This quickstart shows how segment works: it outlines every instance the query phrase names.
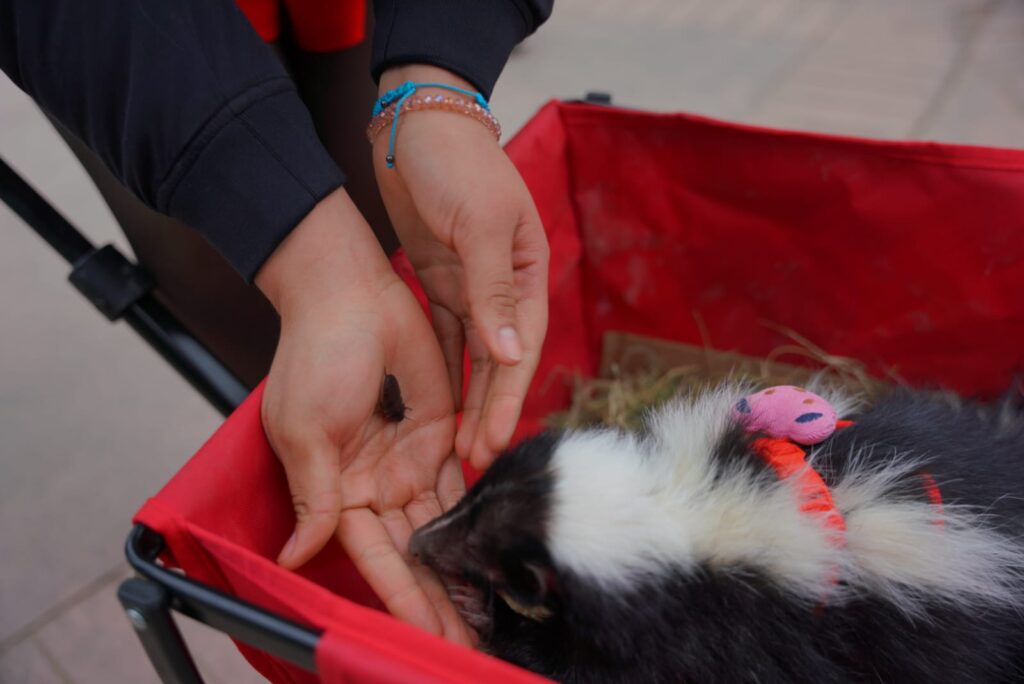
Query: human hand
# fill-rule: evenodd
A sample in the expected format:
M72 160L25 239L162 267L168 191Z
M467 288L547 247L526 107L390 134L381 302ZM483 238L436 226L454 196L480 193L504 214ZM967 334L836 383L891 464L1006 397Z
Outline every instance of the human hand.
M451 604L441 583L427 568L407 562L407 544L412 531L453 506L465 491L460 466L451 449L456 423L443 358L425 315L410 291L396 276L366 223L342 189L322 201L287 238L258 273L256 281L281 314L281 335L263 397L262 418L268 440L285 467L297 519L295 532L280 554L279 563L292 569L306 563L335 533L347 554L392 614L427 630L467 644L474 638ZM385 372L395 375L410 410L406 420L388 423L378 412L379 395Z
M462 398L464 348L469 348L471 373L455 450L479 469L487 467L511 439L531 380L536 369L547 325L548 245L536 208L522 179L489 130L471 118L446 111L419 111L399 118L394 168L386 168L387 130L374 143L375 170L388 213L429 300L434 329L446 360L456 406ZM389 69L381 78L381 92L407 81L440 82L475 91L469 83L438 67L414 65Z

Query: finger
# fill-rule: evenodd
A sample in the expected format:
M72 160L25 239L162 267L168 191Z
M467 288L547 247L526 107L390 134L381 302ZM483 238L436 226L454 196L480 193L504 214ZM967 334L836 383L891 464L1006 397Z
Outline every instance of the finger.
M428 523L438 517L443 513L442 507L436 492L429 491L420 494L404 506L403 510L408 521L414 530Z
M520 416L523 403L539 361L548 324L548 287L549 249L544 231L536 212L532 212L529 218L521 224L516 236L516 252L519 256L515 265L519 300L518 310L524 345L524 360L516 366L501 366L493 373L470 455L471 464L478 469L487 468L500 451L508 446Z
M493 373L484 406L480 416L469 458L472 466L478 470L485 470L493 461L499 452L508 447L519 421L524 400L528 391L539 360L539 354L531 351L524 358L523 362L514 367L504 366L497 367Z
M326 449L297 460L287 459L284 463L296 517L296 526L292 535L279 554L278 563L287 568L294 569L301 566L320 551L337 529L341 505L340 472L336 455L332 450Z
M432 323L443 353L449 376L455 411L459 411L462 403L463 362L465 349L463 328L461 320L445 307L430 304Z
M441 635L445 632L441 619L431 600L396 547L380 518L368 508L348 509L341 514L338 535L340 542L360 573L383 603L389 612L399 619L419 627L434 634Z
M539 328L541 333L533 338L521 363L516 366L502 366L495 369L489 384L470 453L470 464L478 470L483 470L493 463L498 454L509 445L522 412L522 405L540 360L546 325L547 308L536 311L535 321L545 324ZM530 313L531 302L524 302L521 310L523 314Z
M530 362L529 357L516 367L501 366L496 369L470 454L470 464L478 470L485 470L493 461L499 452L507 447L513 435L521 413L522 405L536 366L536 361Z
M472 645L475 640L475 636L451 599L448 590L438 576L430 568L417 563L412 566L412 572L440 618L444 637L449 640L466 645Z
M490 230L475 222L456 234L454 246L465 269L466 290L471 316L493 358L502 364L513 365L522 360L523 346L518 326L513 276L512 249L516 225L500 226ZM488 220L493 225L496 219Z
M462 419L455 442L456 451L462 458L469 458L486 398L491 375L493 371L493 363L486 347L477 332L471 321L467 326L465 335L471 363L470 381L463 407Z
M411 575L436 614L441 626L441 633L445 638L463 643L470 643L471 637L461 616L451 602L447 591L434 572L427 567L407 557L408 542L414 529L440 515L440 506L435 497L424 495L418 499L422 505L416 506L411 503L406 506L406 510L412 509L416 516L416 520L402 511L391 511L382 514L378 517L394 547L404 560Z
M452 457L445 460L438 474L437 485L437 497L444 512L449 511L462 499L466 492L466 487L461 464L457 458Z
M408 554L408 544L414 530L413 525L403 510L397 509L376 514L396 550L407 563L411 560Z

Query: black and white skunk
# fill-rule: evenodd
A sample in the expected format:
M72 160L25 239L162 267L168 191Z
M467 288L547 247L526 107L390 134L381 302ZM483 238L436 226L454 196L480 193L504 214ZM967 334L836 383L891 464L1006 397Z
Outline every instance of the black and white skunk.
M483 594L474 619L489 653L562 682L1024 682L1024 419L1018 412L904 392L860 412L849 398L821 392L842 417L856 421L807 451L808 461L824 482L846 527L841 544L820 516L802 510L795 478L781 478L756 451L757 438L729 416L744 394L742 387L726 386L655 411L641 435L599 429L540 434L502 455L455 509L415 533L410 549L440 574L470 583Z

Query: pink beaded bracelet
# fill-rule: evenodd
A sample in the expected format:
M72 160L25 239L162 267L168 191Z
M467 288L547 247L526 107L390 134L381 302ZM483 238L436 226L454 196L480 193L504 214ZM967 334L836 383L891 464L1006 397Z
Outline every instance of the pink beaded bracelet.
M457 96L439 94L432 96L424 96L416 95L406 98L401 105L401 113L405 113L419 110L436 110L449 111L463 114L475 119L486 126L492 133L496 139L500 139L501 129L499 122L488 110L473 101ZM393 124L396 104L391 104L371 119L366 131L367 140L372 144L381 131Z

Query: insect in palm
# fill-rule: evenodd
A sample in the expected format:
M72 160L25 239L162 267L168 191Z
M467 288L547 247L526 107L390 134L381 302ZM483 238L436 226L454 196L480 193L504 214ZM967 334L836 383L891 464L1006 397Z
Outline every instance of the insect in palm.
M382 383L378 404L377 411L386 421L398 423L405 419L407 412L411 410L404 402L398 380L393 374L385 373Z

